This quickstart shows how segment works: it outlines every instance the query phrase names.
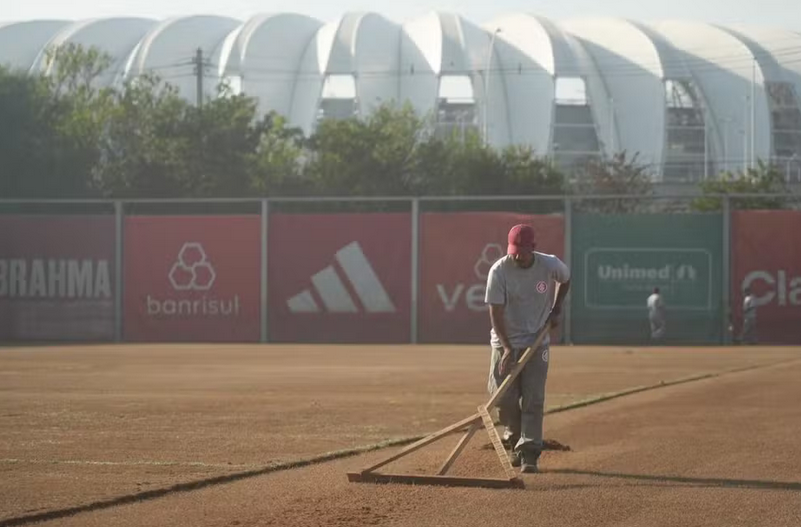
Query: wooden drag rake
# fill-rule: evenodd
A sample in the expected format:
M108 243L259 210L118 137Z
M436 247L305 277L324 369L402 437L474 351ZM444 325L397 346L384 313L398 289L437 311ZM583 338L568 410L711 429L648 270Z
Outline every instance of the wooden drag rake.
M415 484L499 488L523 488L523 482L517 475L503 446L490 414L515 381L527 363L534 355L551 328L549 322L540 333L534 344L527 349L487 403L478 407L478 413L438 431L408 446L396 453L358 472L348 472L349 482ZM483 425L486 430L506 476L506 479L494 478L475 478L446 476L448 471L473 437ZM453 433L466 429L467 431L452 451L436 475L392 474L376 473L375 470L425 447Z

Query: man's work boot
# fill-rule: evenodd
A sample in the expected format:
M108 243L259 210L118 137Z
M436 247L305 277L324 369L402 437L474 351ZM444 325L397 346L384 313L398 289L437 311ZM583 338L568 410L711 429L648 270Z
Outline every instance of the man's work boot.
M538 460L540 456L540 452L534 451L528 451L519 453L521 472L524 473L538 473Z

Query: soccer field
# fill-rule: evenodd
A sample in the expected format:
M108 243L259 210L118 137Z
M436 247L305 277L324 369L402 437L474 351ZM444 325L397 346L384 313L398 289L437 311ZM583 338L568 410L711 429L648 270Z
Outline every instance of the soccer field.
M354 451L384 442L427 434L469 415L487 399L488 348L480 346L100 345L96 346L0 348L0 526L25 525L47 519L54 525L273 525L337 525L437 525L433 516L424 521L414 503L423 496L463 498L467 489L388 488L348 483L345 473L391 451L335 459L312 466L289 467L333 452ZM712 422L744 412L738 433L760 443L756 455L768 458L750 477L746 465L739 465L736 481L783 481L791 487L777 489L794 498L788 507L797 514L800 483L787 483L787 463L799 464L801 445L782 442L783 434L800 433L801 419L789 424L787 413L798 416L801 351L797 348L631 348L575 347L553 348L547 390L546 437L572 446L571 452L546 452L541 463L544 474L526 477L527 490L552 491L597 480L653 467L654 478L667 469L682 489L705 474L701 464L687 474L666 455L684 442L697 449L687 460L703 452L706 441L735 441ZM493 469L498 462L483 436L456 471L464 476ZM409 461L407 469L433 473L452 446L444 444ZM556 413L555 409L641 387L655 389ZM468 491L489 506L512 491L473 490ZM724 480L728 464L711 455L708 478ZM769 434L781 427L753 428L765 420L787 424L775 441ZM772 494L764 489L722 484L745 494ZM342 511L344 501L329 494L340 487L355 511ZM647 405L668 404L684 401L680 410L658 411ZM611 429L612 422L637 416L647 427L628 422ZM689 382L660 388L660 384L682 380ZM260 498L250 502L256 484ZM741 397L720 395L727 389ZM629 480L633 486L650 480ZM703 389L719 391L704 396Z

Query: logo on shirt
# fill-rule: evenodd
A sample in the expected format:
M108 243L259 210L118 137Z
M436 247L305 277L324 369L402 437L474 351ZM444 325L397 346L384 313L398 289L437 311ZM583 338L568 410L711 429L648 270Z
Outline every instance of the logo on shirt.
M541 281L536 285L536 290L541 294L545 294L548 290L548 286L547 282L543 281Z

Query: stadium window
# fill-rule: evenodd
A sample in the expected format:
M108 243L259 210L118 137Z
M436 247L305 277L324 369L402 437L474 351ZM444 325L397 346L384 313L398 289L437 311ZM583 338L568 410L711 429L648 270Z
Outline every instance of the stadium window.
M440 138L456 136L464 141L468 134L478 134L478 123L479 111L477 107L471 77L462 75L442 75L440 79L437 102L437 110L435 135Z
M788 83L766 83L766 89L770 108L772 141L772 151L773 161L776 166L785 171L786 179L796 179L799 173L799 160L801 160L801 112L793 85Z
M352 75L332 75L327 76L324 82L320 107L318 111L318 121L325 119L346 119L354 117L358 115L358 106L355 77Z
M705 173L704 166L705 160L709 165L706 173L713 173L712 153L713 145L705 139L707 131L704 107L701 97L693 82L687 79L669 79L665 81L666 127L666 145L663 172L663 181L675 183L691 183L703 180Z
M585 79L578 77L557 77L555 81L555 103L554 126L551 150L555 161L560 168L569 174L578 171L592 159L600 157L600 145L586 86Z

